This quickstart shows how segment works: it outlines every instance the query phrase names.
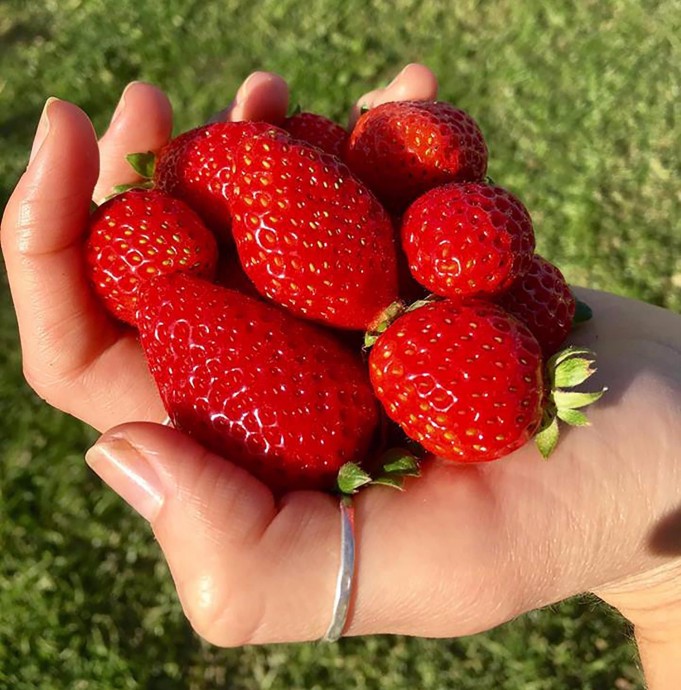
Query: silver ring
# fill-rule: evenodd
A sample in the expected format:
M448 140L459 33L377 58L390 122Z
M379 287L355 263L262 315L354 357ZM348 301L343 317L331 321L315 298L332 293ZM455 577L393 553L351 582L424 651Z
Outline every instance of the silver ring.
M161 423L163 426L172 427L174 426L170 416L166 416L166 417Z
M347 496L340 499L341 535L340 564L338 574L331 622L325 634L321 639L322 642L336 642L342 635L347 619L351 598L355 567L355 546L354 509L351 499Z

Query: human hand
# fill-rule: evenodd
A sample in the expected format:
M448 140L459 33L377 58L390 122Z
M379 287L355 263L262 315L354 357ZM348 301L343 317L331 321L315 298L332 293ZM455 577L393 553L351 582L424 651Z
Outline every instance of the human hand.
M28 169L21 178L5 210L0 237L19 326L25 376L29 384L45 401L100 430L128 421L162 421L166 414L134 332L110 319L86 282L82 257L82 239L86 231L91 197L100 202L118 185L137 181L124 157L132 151L157 151L171 138L173 109L164 93L149 84L133 83L125 90L108 130L98 143L88 117L72 103L54 100L47 103L38 128ZM231 105L211 120L264 120L276 122L285 117L288 104L288 86L279 76L257 71L243 83ZM408 65L389 87L365 95L359 102L370 107L388 99L435 98L437 85L431 72L421 65Z
M492 628L520 614L589 590L617 607L635 623L652 690L679 687L681 669L669 669L679 655L670 653L669 645L681 642L681 431L681 317L649 305L593 291L579 291L594 310L595 318L576 333L573 342L597 351L600 383L609 386L608 394L589 411L592 428L567 430L549 462L542 461L536 449L527 445L499 462L470 466L431 460L424 463L422 476L409 482L404 493L373 486L355 497L358 563L346 635L394 633L434 637L467 635ZM268 489L240 468L208 452L177 431L152 424L128 424L106 433L87 457L92 468L149 521L168 562L186 614L199 635L220 646L320 639L330 619L339 560L338 499L319 493L297 491L276 504Z

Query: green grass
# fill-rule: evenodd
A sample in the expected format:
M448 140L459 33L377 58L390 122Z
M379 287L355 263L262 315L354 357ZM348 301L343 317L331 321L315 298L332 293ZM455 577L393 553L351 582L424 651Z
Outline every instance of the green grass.
M229 100L240 80L256 67L278 71L291 81L294 101L341 119L359 94L387 81L404 62L418 60L429 64L441 78L441 96L468 110L481 124L491 151L490 175L522 197L535 217L540 251L560 264L571 281L614 291L681 311L680 163L681 17L675 0L492 1L408 0L236 0L145 3L134 0L45 0L41 3L11 0L0 5L0 200L3 205L26 162L35 123L48 94L70 99L85 108L101 132L127 80L150 80L168 90L176 109L178 130L198 123ZM0 688L146 688L169 690L209 688L252 689L391 688L505 690L634 689L642 686L629 629L620 618L591 598L580 598L523 617L487 634L460 640L433 641L393 637L342 640L337 646L289 645L224 651L202 644L185 624L167 572L148 528L85 469L82 456L94 433L43 404L23 384L16 329L4 278L0 295Z

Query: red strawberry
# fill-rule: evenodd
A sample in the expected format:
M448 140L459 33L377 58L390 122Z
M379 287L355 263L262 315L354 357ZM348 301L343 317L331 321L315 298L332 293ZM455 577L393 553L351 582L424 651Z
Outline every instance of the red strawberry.
M571 331L576 305L575 299L561 271L554 265L540 256L535 254L527 272L514 283L509 290L500 295L496 301L510 313L526 324L538 341L546 359L557 352Z
M229 241L231 221L229 202L231 194L233 155L236 146L244 139L273 129L281 132L270 124L262 122L219 122L200 127L184 133L172 140L160 152L156 161L153 180L156 188L185 201L199 214L220 239Z
M217 259L217 247L213 235L205 226L197 214L184 203L155 190L137 190L133 189L111 198L98 207L91 217L85 249L86 272L95 290L111 313L121 320L134 325L136 308L137 292L140 286L156 275L185 271L210 279L214 275Z
M233 232L242 266L260 292L298 315L338 327L364 330L377 315L397 298L397 262L393 228L387 214L372 194L352 176L348 168L334 157L308 145L278 135L257 137L243 141L235 153L235 169L232 204Z
M369 360L371 381L377 396L391 418L401 426L408 436L433 453L446 459L468 462L492 461L520 447L532 437L541 422L544 393L541 352L537 341L527 328L497 305L474 300L465 305L443 299L402 314L379 338L371 351Z
M345 129L331 120L321 115L307 112L299 112L286 119L282 126L293 138L301 140L317 147L339 158L343 157L349 135Z
M468 114L447 103L422 101L389 102L368 110L358 121L350 137L345 159L350 168L371 188L389 209L398 212L402 211L416 198L431 188L453 181L481 181L486 174L488 154L483 136L477 124Z
M339 469L346 461L363 462L370 448L378 422L378 411L365 368L359 358L339 343L332 335L311 324L302 322L278 307L179 273L156 280L141 290L138 312L140 339L167 410L175 426L189 434L214 451L247 469L278 493L298 489L332 489Z
M531 219L525 207L515 196L500 187L481 183L452 183L429 191L412 204L403 218L402 231L402 243L412 275L423 285L436 294L452 297L492 295L503 291L527 271L531 263L535 245L535 238Z

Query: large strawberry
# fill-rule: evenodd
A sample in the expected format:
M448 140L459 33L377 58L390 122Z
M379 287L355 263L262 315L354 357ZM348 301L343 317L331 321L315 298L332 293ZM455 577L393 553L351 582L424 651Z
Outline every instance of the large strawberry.
M289 132L293 138L301 140L317 147L339 158L343 157L349 136L348 132L341 126L329 119L319 114L307 112L297 112L286 119L282 124L282 128Z
M170 141L158 154L153 173L153 180L155 187L185 201L199 214L220 239L229 241L231 224L230 201L232 182L233 151L242 140L276 128L265 122L219 122L202 126L184 133Z
M372 189L389 209L396 212L402 211L416 198L431 188L453 181L475 181L484 179L487 168L488 151L482 134L476 122L465 112L447 103L425 101L388 102L369 110L361 116L351 134L345 159L350 168Z
M243 141L236 150L232 197L233 233L242 266L260 292L300 316L338 327L364 330L374 318L397 298L397 263L394 233L390 218L371 192L352 175L346 166L333 156L303 143L276 134L254 137Z
M510 313L526 324L537 339L546 359L554 354L564 342L572 328L576 305L575 299L561 271L554 265L539 255L535 255L526 273L522 276L505 292L495 300Z
M154 276L181 271L211 279L215 271L217 259L217 246L213 236L200 219L185 203L155 190L137 190L133 189L111 198L96 209L90 219L85 248L86 272L95 290L109 311L120 320L134 325L138 288Z
M535 246L535 238L531 218L521 201L503 188L483 183L453 183L430 190L410 205L402 221L402 243L412 275L423 285L436 294L456 298L497 294L510 286L530 268Z
M371 381L377 396L390 417L402 427L406 434L430 452L446 459L462 462L482 462L498 459L523 445L536 434L537 445L544 456L549 456L558 439L558 419L579 426L589 423L579 408L598 400L603 391L592 393L575 392L568 389L584 382L594 371L590 351L571 349L558 354L545 367L538 342L527 327L496 304L473 299L466 303L441 300L423 304L403 314L376 339L369 360Z
M167 410L175 426L189 434L214 451L252 472L278 493L298 489L333 489L339 468L347 461L362 462L369 451L378 421L377 406L361 359L317 326L299 320L278 307L185 275L174 275L154 281L141 290L138 317L141 342Z

